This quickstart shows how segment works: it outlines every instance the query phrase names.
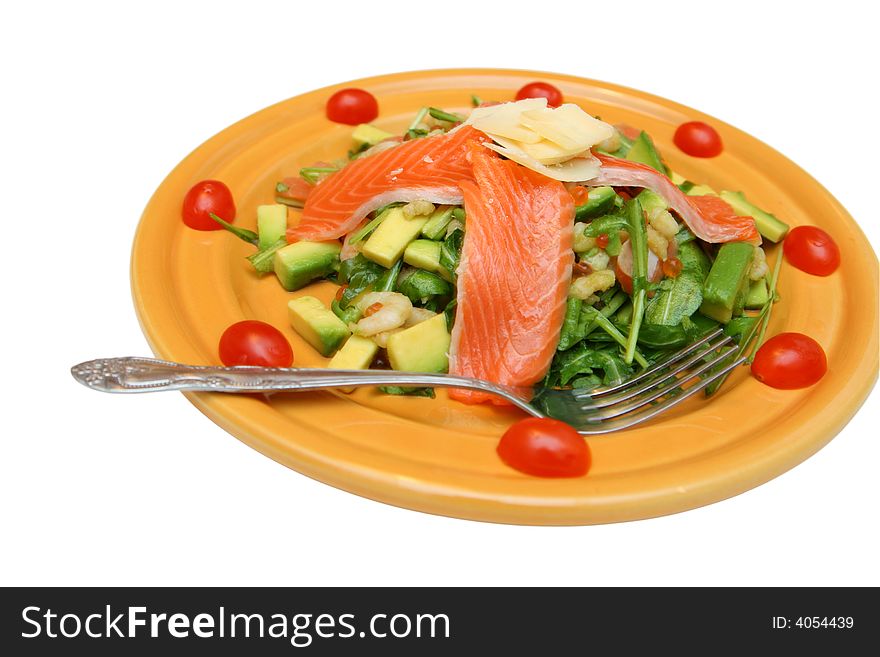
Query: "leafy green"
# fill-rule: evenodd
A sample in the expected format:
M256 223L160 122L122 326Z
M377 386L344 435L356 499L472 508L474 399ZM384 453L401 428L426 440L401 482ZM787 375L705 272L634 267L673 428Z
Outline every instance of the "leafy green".
M682 320L696 312L702 302L702 284L696 277L682 272L678 277L665 279L659 286L658 290L653 299L648 302L645 312L645 322L657 325L676 326L680 324Z
M679 245L677 258L682 262L682 273L691 275L696 278L701 285L705 282L711 268L711 263L708 257L702 249L693 241L689 241Z
M344 310L341 306L340 302L335 299L331 303L331 309L346 325L357 322L361 317L361 313L356 306L350 306Z
M557 350L564 351L572 347L575 343L581 339L578 330L579 320L583 303L581 299L574 297L568 297L566 304L566 309Z
M601 375L601 382L605 385L616 385L632 374L632 367L624 363L616 348L601 347L597 348L585 342L581 342L573 348L565 352L557 352L551 365L550 373L546 382L551 387L568 386L578 377ZM581 380L580 387L584 387L585 382Z
M257 252L247 257L247 258L258 272L265 273L272 271L274 267L274 256L275 252L287 245L286 239L282 238L268 247Z
M252 231L234 226L213 213L209 213L210 218L212 219L226 230L242 240L253 245L257 245L258 241L258 234Z
M338 280L340 284L345 284L349 286L344 290L340 303L340 307L346 310L353 299L372 286L389 271L380 265L369 260L361 254L357 254L356 256L342 262L338 274Z
M401 279L398 286L398 291L405 295L414 303L424 303L433 297L450 295L452 291L452 285L436 274L420 269L416 269L406 277Z
M626 217L632 252L632 285L633 313L625 348L624 360L628 364L632 363L635 355L639 331L644 316L645 302L647 290L647 277L648 257L647 236L644 215L638 199L632 199L625 204L624 213Z
M462 122L465 120L462 116L433 107L428 108L429 115L437 120L455 123Z
M457 229L451 232L442 243L440 257L440 264L451 273L454 279L457 278L456 272L460 259L464 238L464 230Z
M390 386L379 386L378 389L385 394L406 396L435 398L435 393L432 387L412 387Z

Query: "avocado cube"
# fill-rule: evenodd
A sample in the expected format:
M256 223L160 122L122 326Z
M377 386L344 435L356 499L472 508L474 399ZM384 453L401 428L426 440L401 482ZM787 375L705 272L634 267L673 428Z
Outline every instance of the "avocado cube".
M749 289L745 297L745 308L750 309L761 309L769 299L769 290L766 277L750 283Z
M390 336L387 345L387 351L392 368L396 370L433 373L444 372L448 369L448 354L451 338L447 328L445 314L441 313L431 318Z
M403 255L404 262L412 266L429 272L438 274L447 281L452 282L452 275L445 267L440 264L441 250L442 243L430 240L418 239L410 243L406 248Z
M370 124L359 124L354 130L352 134L352 138L358 146L372 146L384 140L395 136Z
M658 212L669 209L665 200L657 193L649 189L645 189L637 196L643 210L648 213L649 218L653 216L655 212Z
M789 228L787 224L749 202L742 192L736 192L724 190L720 193L720 197L729 204L738 215L745 216L750 216L754 219L758 232L764 237L772 242L777 243L787 235Z
M651 138L646 132L642 131L632 145L626 156L627 160L647 165L662 173L665 173L665 169L658 152Z
M576 207L576 212L575 217L576 221L582 221L600 216L609 213L614 207L617 195L612 187L605 186L594 188L589 190L587 201L583 204Z
M300 241L281 248L274 255L274 270L282 286L289 291L294 291L303 287L313 280L327 276L334 271L339 259L341 244L337 241L318 242Z
M700 307L701 313L722 323L727 323L732 317L737 306L741 309L745 293L748 289L748 274L751 266L755 248L752 244L745 242L730 242L722 245L703 286L703 301Z
M288 315L290 323L294 330L323 356L328 356L335 352L350 335L348 327L330 310L316 298L309 295L288 301Z
M285 236L287 228L287 206L279 204L257 206L258 249L263 250L269 248Z
M397 260L399 260L408 244L417 237L428 220L429 216L419 216L408 218L400 207L389 210L386 218L375 230L363 245L362 254L367 258L387 268L391 268Z
M328 364L328 368L347 370L361 370L369 368L378 350L378 346L372 339L356 335L352 335L336 353ZM347 394L353 391L353 386L339 389Z

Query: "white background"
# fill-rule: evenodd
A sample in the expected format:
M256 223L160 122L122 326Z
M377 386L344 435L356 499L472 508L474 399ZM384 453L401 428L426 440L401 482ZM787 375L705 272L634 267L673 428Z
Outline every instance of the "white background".
M706 111L766 141L813 174L850 210L876 247L880 242L877 208L877 10L860 1L776 9L775 3L732 3L722 11L710 3L593 3L547 2L167 3L5 3L0 28L2 79L0 162L4 212L2 353L3 425L0 461L0 584L407 585L880 584L877 532L880 401L876 390L852 423L820 453L778 479L730 500L676 516L612 526L557 528L498 526L424 515L362 499L300 476L251 450L214 425L177 394L125 397L101 395L78 386L66 372L71 364L97 356L149 354L129 299L129 247L143 205L170 169L202 141L237 120L274 102L334 82L397 70L479 66L553 70L611 81L655 93Z

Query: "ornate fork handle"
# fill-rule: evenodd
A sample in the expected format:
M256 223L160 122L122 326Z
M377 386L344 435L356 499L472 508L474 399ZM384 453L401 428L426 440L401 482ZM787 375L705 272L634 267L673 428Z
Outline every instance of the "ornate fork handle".
M527 412L535 415L535 409L525 402L530 391L519 391L478 379L442 374L432 374L378 370L343 370L288 368L194 366L147 358L129 357L100 359L84 362L71 368L71 373L75 379L87 387L104 392L125 393L138 393L170 390L238 393L276 391L293 391L360 386L388 385L454 387L478 390L501 396Z

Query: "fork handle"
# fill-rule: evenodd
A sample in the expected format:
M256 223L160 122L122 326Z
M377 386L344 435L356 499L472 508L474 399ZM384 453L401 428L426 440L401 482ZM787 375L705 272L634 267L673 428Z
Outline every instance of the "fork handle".
M290 368L197 366L146 358L127 357L98 359L81 363L70 369L75 379L87 387L104 392L125 393L140 393L172 390L181 391L205 391L234 393L290 391L384 385L452 387L483 391L503 397L520 408L534 414L533 410L514 391L477 379L444 374L433 374L387 370L345 370Z

